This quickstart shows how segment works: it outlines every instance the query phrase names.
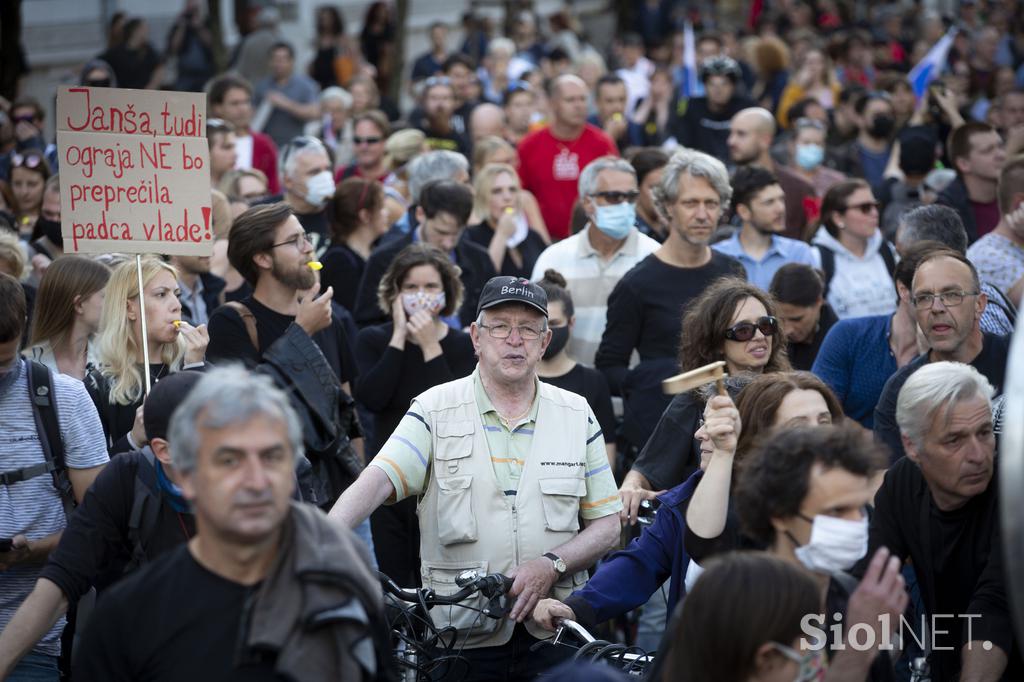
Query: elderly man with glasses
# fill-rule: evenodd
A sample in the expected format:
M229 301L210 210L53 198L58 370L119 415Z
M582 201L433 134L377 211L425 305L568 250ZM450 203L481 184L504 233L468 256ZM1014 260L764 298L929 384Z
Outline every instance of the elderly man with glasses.
M587 219L586 228L544 250L538 258L533 269L532 279L538 282L549 268L563 275L574 301L576 317L574 331L568 346L569 356L586 365L592 365L605 328L609 296L624 275L659 247L658 242L640 232L636 227L635 204L639 196L636 172L627 161L611 156L604 156L595 160L585 167L579 177L578 188L581 208Z
M529 618L539 599L551 596L562 600L586 581L585 570L617 541L619 502L599 426L584 398L537 380L535 368L552 337L547 325L547 298L543 289L527 280L508 276L492 278L483 289L470 333L479 361L473 375L437 386L415 398L406 415L370 465L331 510L331 517L353 528L381 504L418 495L423 585L444 595L457 592L456 576L469 569L503 573L515 579L509 593L516 599L507 619L491 619L469 609L437 609L431 613L438 628L454 626L458 647L479 679L529 680L566 655L559 647L531 648L547 634ZM484 608L485 597L466 605ZM463 672L455 665L450 673Z
M896 372L887 382L875 410L874 432L877 439L889 446L893 462L904 456L904 446L897 421L897 400L901 389L909 377L922 367L932 362L949 361L973 365L991 384L997 393L1001 394L1009 348L1009 337L982 332L980 328L980 318L988 302L986 294L981 292L978 272L962 253L949 249L934 251L922 260L915 271L910 299L916 311L917 323L927 342L929 350Z

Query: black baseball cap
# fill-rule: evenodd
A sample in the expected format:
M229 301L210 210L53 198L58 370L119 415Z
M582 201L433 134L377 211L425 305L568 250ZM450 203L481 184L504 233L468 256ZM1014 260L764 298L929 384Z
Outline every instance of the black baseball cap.
M201 372L185 370L171 374L157 382L152 388L145 400L143 419L147 439L159 438L166 440L170 420L174 411L204 376Z
M524 278L509 276L499 276L490 279L483 287L479 300L477 311L477 315L484 310L505 303L521 303L533 307L547 317L547 296L543 289L538 285Z

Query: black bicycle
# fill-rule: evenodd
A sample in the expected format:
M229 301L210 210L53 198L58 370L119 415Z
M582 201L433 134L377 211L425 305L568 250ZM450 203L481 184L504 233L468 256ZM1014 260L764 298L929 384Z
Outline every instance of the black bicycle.
M562 619L557 622L557 628L553 637L544 641L547 645L568 647L576 650L571 659L578 661L603 662L634 676L641 677L653 663L655 655L638 647L596 639L588 630L578 623L569 619Z
M457 576L456 583L460 589L452 595L440 595L430 588L409 589L400 587L381 572L379 577L384 590L386 612L391 633L394 656L399 668L402 680L406 682L426 682L435 673L455 674L453 679L467 679L469 672L469 663L461 655L465 640L457 647L459 632L452 626L437 628L429 613L434 606L451 606L479 612L474 625L482 618L501 619L507 616L510 609L505 597L512 585L512 579L498 573L482 575L478 570L468 570ZM482 609L462 603L480 594L488 600Z

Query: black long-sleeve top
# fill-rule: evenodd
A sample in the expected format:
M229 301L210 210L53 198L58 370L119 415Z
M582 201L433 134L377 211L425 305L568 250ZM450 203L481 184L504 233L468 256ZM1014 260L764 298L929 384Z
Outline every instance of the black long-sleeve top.
M365 259L348 246L343 243L330 246L320 258L323 268L320 274L322 291L333 286L333 300L347 309L350 313L354 311L355 303L359 285L366 263Z
M990 641L1008 654L1009 662L1003 680L1024 680L1024 667L1018 643L1014 639L1006 588L1001 544L997 480L994 475L987 489L956 510L944 511L937 508L918 464L903 457L888 470L875 498L875 513L871 516L868 553L854 572L860 576L877 549L883 545L902 560L912 562L926 610L930 615L954 614L977 615L969 620L956 616L940 618L936 624L933 651L930 660L934 682L954 679L960 667L960 650L969 635L974 642Z
M421 348L407 339L404 349L400 350L389 345L393 330L393 322L362 329L357 336L355 353L360 375L354 387L354 397L375 415L374 441L368 454L375 454L395 429L416 396L434 386L469 375L477 364L470 335L450 328L440 342L442 354L428 362L424 362Z
M57 585L71 603L76 603L93 585L101 589L121 576L132 557L133 546L129 531L130 518L136 493L136 478L140 466L147 466L140 452L130 452L114 458L99 474L72 515L57 547L51 554L40 575ZM155 525L142 540L147 560L152 560L161 554L182 544L196 533L193 514L176 512L169 504L161 504Z
M607 324L595 357L595 366L605 374L613 395L620 395L628 373L631 354L636 350L642 362L662 358L674 358L678 352L683 314L689 303L703 292L711 282L728 275L746 278L746 270L739 261L729 256L712 251L710 260L705 265L694 268L682 268L665 263L654 254L649 255L623 276L609 296L607 310Z

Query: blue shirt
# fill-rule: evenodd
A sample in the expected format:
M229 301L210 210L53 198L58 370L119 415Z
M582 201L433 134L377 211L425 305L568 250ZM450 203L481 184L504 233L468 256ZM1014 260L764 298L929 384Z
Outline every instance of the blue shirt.
M644 529L639 537L633 540L626 549L616 552L601 563L594 575L585 586L571 594L565 602L574 612L579 620L588 626L596 625L645 604L665 581L671 578L667 607L668 613L672 613L676 605L685 594L685 577L690 558L684 548L685 510L703 474L699 469L684 482L658 497L661 504L652 525Z
M889 337L891 329L891 315L879 315L839 320L829 331L822 343L811 371L830 387L840 402L846 415L867 428L872 428L874 424L874 411L887 380L897 369L897 363L889 345Z
M740 239L740 232L736 231L730 239L713 244L712 248L720 253L736 258L743 264L747 272L748 281L767 292L775 272L784 265L790 263L801 263L815 267L819 266L812 248L808 243L773 234L770 247L759 261L755 260L744 251Z

